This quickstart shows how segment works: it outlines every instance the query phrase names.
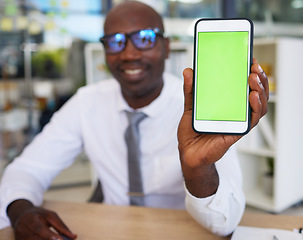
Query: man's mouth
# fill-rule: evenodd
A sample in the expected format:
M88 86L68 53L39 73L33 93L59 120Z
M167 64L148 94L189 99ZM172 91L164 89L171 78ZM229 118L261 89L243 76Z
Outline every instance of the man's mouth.
M140 69L125 69L124 72L129 75L134 75L139 74L144 70Z

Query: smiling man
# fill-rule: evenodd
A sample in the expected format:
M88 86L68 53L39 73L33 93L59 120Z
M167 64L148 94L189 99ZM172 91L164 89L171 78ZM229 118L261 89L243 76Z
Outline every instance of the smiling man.
M169 53L169 40L163 36L164 29L161 17L153 11L140 11L141 5L136 3L131 6L127 3L123 3L131 7L120 7L110 12L107 16L104 26L104 31L105 35L101 40L105 47L106 53L106 62L112 74L120 84L123 97L128 102L129 106L135 109L146 106L159 96L163 86L163 79L164 63ZM136 11L136 14L130 15L131 10ZM119 45L113 45L112 41L117 41Z
M77 235L70 231L57 215L45 209L38 207L43 202L43 195L57 174L63 169L71 165L77 155L84 150L95 169L103 189L105 204L126 205L136 204L131 201L129 178L133 177L128 171L129 142L124 140L128 127L129 114L140 113L145 116L138 127L141 141L139 145L141 185L143 189L138 195L143 206L165 208L185 209L202 225L217 235L228 235L233 231L241 219L245 205L245 201L242 189L242 177L236 153L232 146L241 136L205 135L195 133L191 127L192 85L192 69L184 70L184 97L182 81L172 75L163 72L165 59L169 56L169 41L164 35L164 28L160 15L148 6L137 1L126 1L115 7L109 12L104 25L105 34L101 39L106 52L106 61L114 79L111 79L81 88L53 117L51 121L44 129L13 163L8 166L3 176L0 188L0 205L2 226L8 226L10 222L14 229L16 240L39 239L62 239L58 233L65 235L74 240ZM249 80L251 89L250 102L252 109L252 126L255 126L267 110L268 90L267 77L255 60Z

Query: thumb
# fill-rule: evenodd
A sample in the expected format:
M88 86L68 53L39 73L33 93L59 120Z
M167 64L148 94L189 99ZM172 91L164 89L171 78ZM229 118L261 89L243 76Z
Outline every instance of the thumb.
M184 96L185 100L184 107L184 111L192 110L192 106L193 90L193 70L189 68L187 68L183 71L184 83Z

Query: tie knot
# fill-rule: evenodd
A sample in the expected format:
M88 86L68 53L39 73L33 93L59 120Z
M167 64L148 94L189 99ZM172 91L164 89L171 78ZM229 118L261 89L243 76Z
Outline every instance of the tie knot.
M146 115L142 112L132 112L126 111L126 112L128 119L130 125L136 126L146 117L148 116Z

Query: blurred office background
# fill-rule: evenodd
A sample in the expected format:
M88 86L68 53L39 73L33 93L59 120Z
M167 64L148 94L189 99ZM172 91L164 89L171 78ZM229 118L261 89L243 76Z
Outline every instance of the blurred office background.
M103 57L102 45L97 41L103 34L103 24L104 18L109 9L123 0L0 0L0 178L5 166L13 160L43 127L47 123L54 112L81 86L105 79L109 76ZM255 39L263 39L267 45L266 39L269 39L269 49L277 43L271 39L284 38L299 39L303 38L303 0L154 0L141 0L153 7L163 16L166 30L166 35L171 38L172 48L171 56L166 65L166 70L180 76L184 68L192 66L192 58L194 23L198 18L221 17L246 17L252 19L255 24ZM59 175L51 187L53 191L63 189L67 193L71 189L84 187L85 194L80 197L70 194L70 200L84 200L89 197L91 184L93 180L93 173L85 155L81 154L76 160L74 165ZM274 68L274 62L268 61L263 63L270 76ZM270 153L261 156L268 161L276 158L275 152L272 148ZM270 204L275 205L275 196L271 195L268 203L264 208L272 211Z

